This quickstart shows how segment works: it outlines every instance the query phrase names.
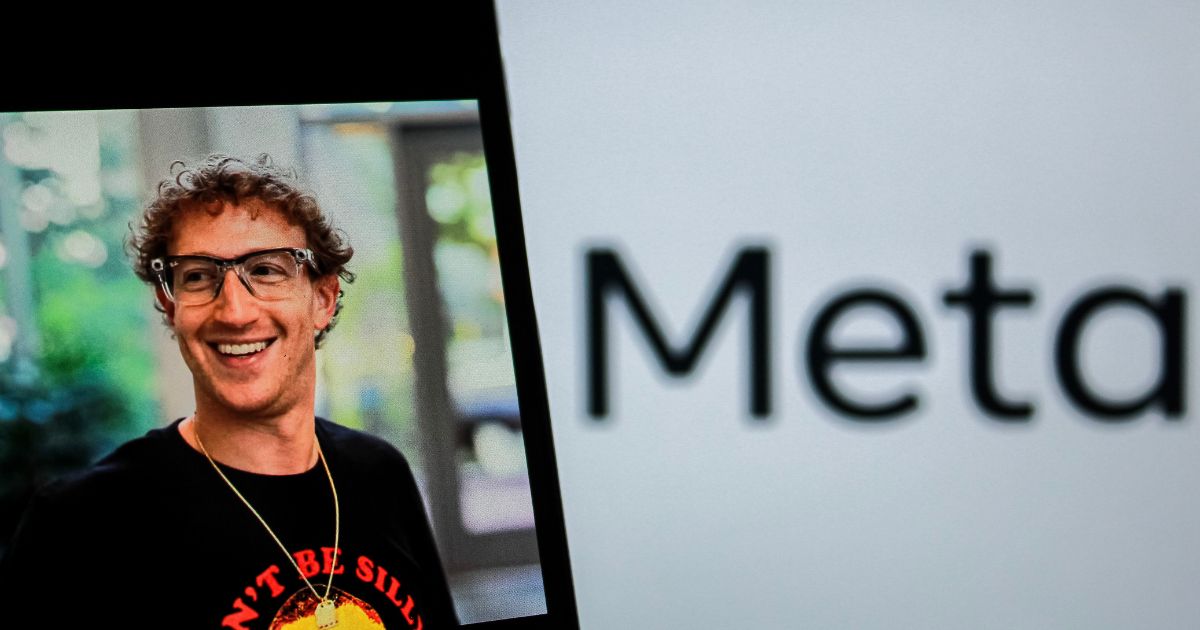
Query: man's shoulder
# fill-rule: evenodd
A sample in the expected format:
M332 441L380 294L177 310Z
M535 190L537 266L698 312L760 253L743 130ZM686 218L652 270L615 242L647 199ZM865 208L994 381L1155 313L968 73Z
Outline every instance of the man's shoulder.
M391 443L375 435L359 430L347 427L325 419L317 417L318 429L328 441L338 456L344 456L358 465L368 467L401 465L408 469L409 464L401 452Z
M169 426L151 430L144 435L127 441L89 467L51 482L40 489L39 494L43 501L68 504L101 502L110 500L115 496L127 495L138 486L151 483L160 478L163 470L172 461L170 432L175 430L175 423Z

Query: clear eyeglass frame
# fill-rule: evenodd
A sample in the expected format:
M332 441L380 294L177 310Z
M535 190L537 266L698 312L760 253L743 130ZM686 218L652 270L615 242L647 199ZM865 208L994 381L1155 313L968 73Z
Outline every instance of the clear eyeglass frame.
M225 259L201 255L168 256L151 260L150 268L168 299L179 305L198 306L210 303L219 296L228 273L232 269L247 291L258 299L269 300L286 299L294 294L295 283L306 264L315 273L319 272L312 250L305 248L284 247L253 251L233 259Z

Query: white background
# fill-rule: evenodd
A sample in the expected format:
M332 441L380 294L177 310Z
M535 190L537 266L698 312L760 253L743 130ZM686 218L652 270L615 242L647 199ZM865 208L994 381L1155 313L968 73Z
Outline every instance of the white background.
M1065 308L1098 284L1125 283L1157 297L1170 285L1189 293L1189 337L1200 335L1194 306L1200 202L1200 4L1189 2L574 2L520 0L498 5L534 294L541 332L576 592L583 628L1200 628L1200 435L1197 431L1198 378L1187 379L1187 417L1171 422L1155 411L1118 425L1099 423L1070 406L1053 372L1053 339ZM584 254L591 245L615 246L676 344L687 336L740 245L758 243L771 248L774 413L766 423L749 419L745 391L746 303L735 301L693 378L666 377L620 303L613 304L612 416L599 424L586 415ZM925 361L888 368L848 367L837 372L839 386L876 401L910 390L921 396L917 412L876 427L846 420L824 405L811 387L803 360L810 320L833 295L866 284L902 295L918 315L928 346ZM1032 401L1037 411L1025 426L1003 425L982 415L969 393L966 316L942 305L942 293L966 283L969 251L989 248L998 285L1035 291L1034 307L996 316L997 387L1006 398ZM1116 309L1096 318L1084 336L1084 372L1095 388L1115 397L1136 395L1156 381L1158 329L1137 311ZM838 334L895 339L886 321L860 320Z

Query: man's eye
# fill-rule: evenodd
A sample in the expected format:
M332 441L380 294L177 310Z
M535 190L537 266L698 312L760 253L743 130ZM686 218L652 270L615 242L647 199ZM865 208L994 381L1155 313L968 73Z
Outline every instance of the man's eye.
M199 286L211 283L216 276L214 271L210 269L191 269L181 271L178 276L180 285L185 288Z
M257 263L248 269L249 275L255 279L268 281L275 280L281 280L287 278L287 273L285 269L277 264L269 263Z

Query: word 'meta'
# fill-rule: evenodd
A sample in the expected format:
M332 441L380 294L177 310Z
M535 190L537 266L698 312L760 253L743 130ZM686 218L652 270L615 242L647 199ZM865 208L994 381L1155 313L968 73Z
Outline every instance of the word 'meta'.
M1053 355L1057 381L1066 398L1082 413L1101 421L1124 421L1156 407L1169 419L1179 419L1185 411L1185 294L1179 287L1169 287L1156 296L1128 286L1110 285L1096 288L1076 298L1065 311L1055 331ZM671 345L614 249L594 248L586 253L586 327L588 354L588 412L599 420L609 415L609 305L616 300L622 300L661 366L670 374L682 377L693 370L733 299L740 294L748 296L748 399L750 414L763 419L771 413L772 389L770 370L770 251L762 247L740 248L686 344ZM867 287L845 291L834 296L819 309L808 330L803 360L811 387L829 408L853 420L878 421L896 418L919 407L918 395L908 391L883 402L864 402L838 389L831 378L832 368L841 363L881 363L922 361L926 356L925 337L915 312L900 296L881 288ZM1032 402L1007 399L999 393L993 367L994 316L1001 310L1028 308L1036 301L1032 290L998 287L993 277L991 252L979 249L971 253L966 284L941 294L943 305L962 314L969 324L968 363L972 399L987 416L1003 421L1027 422L1035 410ZM1158 333L1159 379L1143 392L1122 400L1099 394L1085 379L1079 360L1082 333L1095 315L1108 308L1132 309L1155 323ZM893 320L901 332L899 343L869 347L836 345L831 334L836 323L856 309L872 308Z

